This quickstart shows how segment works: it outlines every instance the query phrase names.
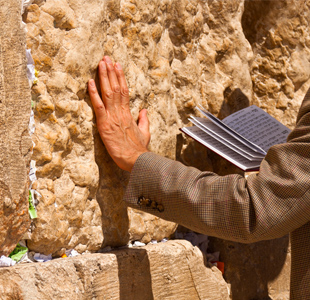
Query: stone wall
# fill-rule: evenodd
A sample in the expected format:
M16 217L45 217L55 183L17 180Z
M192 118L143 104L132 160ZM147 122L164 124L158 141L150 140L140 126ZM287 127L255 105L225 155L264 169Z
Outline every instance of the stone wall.
M160 300L164 299L195 300L201 299L220 300L229 300L228 286L223 279L220 271L215 267L210 268L205 266L200 250L186 241L168 241L170 242L151 245L137 249L124 249L102 254L83 255L78 257L63 259L56 259L52 261L43 263L20 265L9 268L0 268L0 300L6 300L77 299L81 300L98 299L106 299L117 300L121 299L132 300Z
M130 90L132 112L136 118L140 109L147 108L151 124L152 137L150 150L204 170L211 170L223 175L241 171L180 133L179 128L188 124L188 115L197 113L194 106L199 103L221 118L251 104L258 105L289 127L293 128L300 103L310 83L310 65L309 2L294 0L265 1L147 0L34 0L23 15L27 31L27 48L31 49L39 79L31 91L34 107L36 130L33 136L34 147L32 157L36 162L38 180L32 185L41 195L37 206L38 218L32 221L31 232L26 236L29 248L34 251L59 256L67 249L94 252L104 246L122 246L133 240L148 242L152 239L160 240L173 234L177 225L126 207L122 198L129 174L120 170L111 160L99 138L86 86L88 79L97 77L97 64L104 55L108 55L123 65ZM5 30L1 32L0 91L1 125L1 165L12 166L11 174L1 167L0 189L3 206L0 240L4 255L9 253L29 226L27 211L27 171L31 146L27 131L30 109L30 97L25 74L24 37L18 19L20 12L19 3L13 3L0 16ZM232 286L232 294L235 299L274 296L285 290L284 300L288 293L289 249L287 236L279 240L250 246L213 239L210 246L219 251L228 268L225 273L226 279ZM258 253L271 251L267 261L274 271L266 280L262 277L268 270L259 267ZM249 271L240 267L249 261L249 269L257 271L250 284ZM268 261L279 251L283 254L275 261ZM2 34L9 29L15 34L10 35ZM245 288L237 284L241 279Z
M30 225L28 210L28 182L29 164L32 144L28 131L28 127L30 116L30 91L26 73L25 41L26 37L22 27L20 13L21 3L18 1L1 1L0 20L1 27L0 34L0 205L0 255L8 255L14 248Z
M228 87L233 91L239 89L251 99L252 84L249 67L252 51L244 35L240 21L244 2L232 1L222 7L202 1L70 1L36 0L28 9L24 17L28 29L27 47L31 49L36 67L39 71L38 82L32 89L32 97L35 102L36 130L34 141L36 145L32 157L37 163L37 181L34 186L42 196L37 207L39 218L34 221L34 229L28 244L31 250L59 254L62 248L75 248L80 251L99 249L101 245L124 245L130 240L140 240L147 242L153 239L159 240L173 233L176 225L132 210L128 212L122 201L123 190L129 175L116 168L103 147L96 131L92 111L86 89L88 79L96 76L97 63L105 55L109 55L122 64L125 70L131 94L132 113L136 116L141 108L146 107L150 115L152 138L150 150L175 159L178 129L187 122L188 113L194 113L194 106L199 102L218 115ZM249 101L242 101L237 107L247 106ZM212 168L212 163L206 159L208 169Z
M284 1L267 1L245 1L245 13L243 14L242 23L245 35L251 44L254 55L250 70L253 84L253 103L260 106L280 120L286 125L293 129L300 102L309 86L310 70L310 53L309 49L310 45L309 26L310 17L309 10L310 5L308 1L304 2L290 0Z
M38 73L38 82L32 89L32 97L35 103L36 130L34 140L35 144L32 159L36 161L38 180L33 187L42 195L37 206L39 218L35 221L29 244L32 250L48 253L60 254L66 248L74 248L81 252L87 250L94 251L105 245L120 246L131 240L140 240L147 242L153 239L159 240L174 233L175 225L137 211L127 209L121 199L129 174L118 169L109 157L98 136L86 86L88 78L97 78L96 70L98 62L106 54L123 65L130 89L132 113L136 116L141 108L147 108L150 116L152 139L149 149L165 156L177 159L205 170L213 170L223 174L237 170L179 134L179 128L188 123L187 116L196 113L194 107L199 103L221 118L254 102L292 128L310 74L308 56L309 33L307 27L308 5L299 5L299 1L221 1L123 0L102 1L70 0L35 0L22 17L27 25L27 47L31 49Z

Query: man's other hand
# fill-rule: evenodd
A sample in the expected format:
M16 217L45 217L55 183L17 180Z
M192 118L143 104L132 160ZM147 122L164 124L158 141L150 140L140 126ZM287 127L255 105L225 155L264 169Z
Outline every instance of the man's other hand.
M99 77L102 99L99 96L94 80L89 80L88 85L88 89L93 107L96 115L97 127L102 140L105 145L108 152L117 165L124 170L131 171L136 160L141 154L148 151L147 148L150 140L149 123L147 116L147 111L144 109L140 112L137 124L131 115L129 101L129 92L124 74L120 64L116 63L114 66L110 58L105 56L99 64Z

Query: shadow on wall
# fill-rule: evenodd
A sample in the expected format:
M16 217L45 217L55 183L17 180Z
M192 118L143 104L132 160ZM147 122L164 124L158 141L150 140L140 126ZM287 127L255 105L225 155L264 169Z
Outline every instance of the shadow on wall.
M211 251L220 251L220 260L224 262L225 266L225 270L224 277L225 281L231 284L231 294L232 300L265 300L270 299L270 292L283 295L287 290L287 297L289 289L290 269L285 263L290 264L290 256L288 256L289 240L289 236L287 235L281 238L273 240L265 241L249 244L244 244L222 240L217 238L210 238L209 246Z
M125 189L129 179L129 173L122 170L116 165L108 153L101 139L96 126L93 127L95 160L99 168L99 184L96 195L96 199L99 205L101 212L102 229L104 238L101 249L108 245L112 247L120 247L128 244L129 240L129 220L127 211L127 207L122 200ZM95 78L96 85L100 96L101 96L101 92L98 73L96 71ZM87 96L85 100L93 110L89 96ZM94 110L93 112L94 118L94 125L96 121Z
M234 113L249 106L250 102L246 95L243 93L241 89L237 88L233 90L232 90L228 87L227 87L224 92L224 100L218 115L218 118L223 119L229 115Z
M119 288L119 300L150 300L154 299L152 285L150 265L148 256L146 250L142 249L129 249L130 254L122 251L115 251L114 254L116 255L118 264Z
M117 247L127 245L129 241L129 220L127 211L127 207L122 200L124 191L129 179L129 174L117 167L113 160L111 158L102 142L98 132L94 133L95 147L95 156L96 162L99 167L99 185L96 196L96 200L97 200L101 210L102 227L104 239L102 247L108 246Z

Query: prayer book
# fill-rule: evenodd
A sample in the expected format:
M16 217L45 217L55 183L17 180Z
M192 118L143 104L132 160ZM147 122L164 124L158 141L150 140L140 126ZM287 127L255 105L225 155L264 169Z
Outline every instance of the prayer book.
M291 130L282 124L262 109L253 105L234 113L222 120L220 120L201 106L196 107L206 118L197 117L191 116L189 119L194 126L181 128L180 130L184 133L232 163L244 171L258 171L261 163L267 152L270 147L276 144L285 143L288 136Z

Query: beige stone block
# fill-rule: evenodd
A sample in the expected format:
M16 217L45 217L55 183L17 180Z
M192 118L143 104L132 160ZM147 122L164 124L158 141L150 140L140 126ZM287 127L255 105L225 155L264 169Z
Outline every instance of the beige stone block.
M160 240L173 234L176 225L137 211L127 209L122 200L123 193L129 176L112 162L99 137L86 87L87 81L91 78L98 80L97 65L104 55L109 55L123 66L130 91L132 112L135 118L142 108L147 108L152 136L150 150L201 169L225 174L239 171L196 143L180 134L179 128L188 124L188 116L196 113L195 106L199 103L221 118L251 104L255 104L263 108L286 125L293 127L300 102L308 85L308 55L310 40L304 16L310 11L306 5L295 5L293 1L191 1L187 0L157 1L138 0L134 1L36 0L31 12L27 21L28 39L39 74L39 81L32 91L37 104L35 143L33 158L38 162L38 177L37 190L43 194L38 206L38 218L28 244L32 250L59 255L66 249L74 248L79 251L96 251L102 246L120 246L134 240L147 242L152 239ZM283 264L282 279L267 283L271 295L275 298L287 289L287 272L290 264ZM235 288L234 295L250 294L257 286L250 284ZM240 247L240 257L250 257L247 249ZM233 264L229 263L233 271L227 274L239 274ZM119 286L109 289L119 293ZM169 294L161 294L158 299L165 297L169 298ZM105 280L118 280L112 276Z
M1 295L2 299L61 299L124 299L128 300L171 299L193 300L197 299L224 300L229 298L227 285L223 279L221 272L215 267L206 267L200 250L187 242L181 241L173 241L139 248L126 249L113 251L109 253L85 255L72 258L58 259L43 263L38 263L19 265L9 268L0 268L0 282L10 277L9 284L2 285Z
M25 51L26 39L25 32L22 27L20 14L21 4L19 1L0 1L0 21L1 25L0 36L0 255L8 255L14 248L28 228L30 224L28 211L29 165L32 144L28 131L31 107L31 95L26 70L26 55ZM12 296L20 294L17 289L16 292L12 292Z
M34 221L33 232L28 235L30 249L59 256L65 249L74 248L80 251L96 251L103 245L119 246L138 239L146 242L152 239L158 240L173 234L176 225L138 211L128 210L121 199L129 176L112 162L99 138L86 86L90 78L99 79L96 70L99 61L105 54L122 63L130 90L132 114L137 117L140 109L147 108L152 136L150 150L204 170L212 170L223 175L233 172L240 172L196 143L180 135L178 128L188 124L188 115L197 114L194 107L199 103L221 118L251 104L256 104L288 126L293 128L300 103L309 85L309 54L310 40L308 26L309 6L299 1L239 1L139 0L133 1L35 0L22 18L27 24L27 47L31 48L36 67L40 71L38 84L31 89L35 103L36 131L32 138L35 143L32 159L36 160L38 181L32 186L42 194L38 206L38 219ZM30 96L25 75L24 47L25 43L20 25L20 6L6 1L2 6L1 52L4 56L0 63L0 98L0 119L2 131L0 161L3 167L0 172L0 187L3 209L0 213L0 247L7 254L28 227L27 200L27 177L27 167L31 146L27 131L30 108ZM274 277L261 288L260 294L266 293L273 298L286 297L289 263L286 259L282 270L278 270L279 279ZM245 261L238 262L238 257L249 257L257 264L259 263L249 253L249 248L239 246L239 255L233 256L236 263L228 262L231 271L226 275L237 278L245 275L240 270ZM250 295L256 298L257 286L253 283L240 286L234 281L234 295ZM267 247L254 246L254 252ZM256 284L262 279L255 272ZM284 247L281 240L274 247ZM21 294L20 289L16 288L16 295Z

